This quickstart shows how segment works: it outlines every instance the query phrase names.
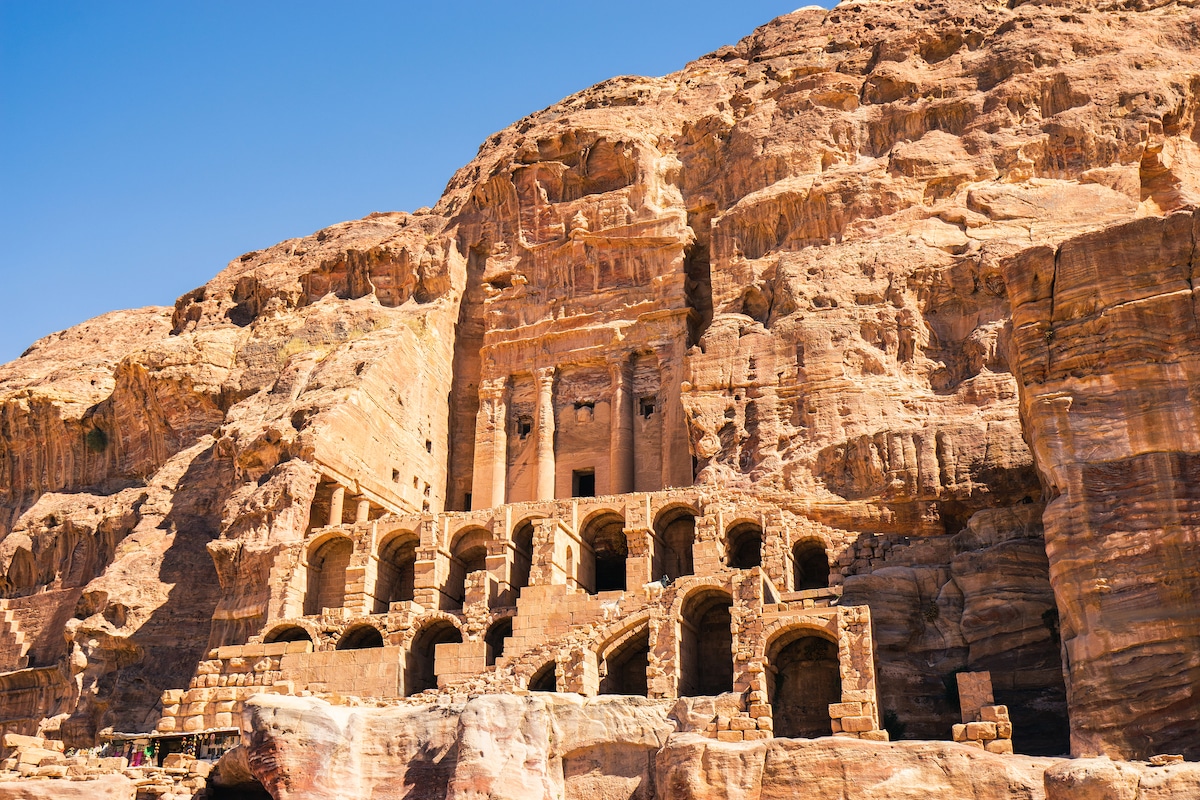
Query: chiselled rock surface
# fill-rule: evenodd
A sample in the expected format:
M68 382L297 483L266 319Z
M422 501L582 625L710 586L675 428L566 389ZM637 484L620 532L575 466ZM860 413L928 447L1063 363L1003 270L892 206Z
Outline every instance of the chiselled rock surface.
M740 691L740 719L712 731L775 765L803 746L769 743L778 662L813 667L831 683L819 703L800 696L789 710L848 735L947 738L958 719L956 673L990 672L997 704L1011 706L1014 748L1042 756L1073 751L1127 757L1197 750L1196 365L1194 206L1200 202L1200 16L1193 4L875 1L797 10L664 78L613 78L492 135L432 209L372 215L243 256L171 307L113 313L42 340L0 372L0 716L6 729L92 744L101 731L232 724L233 705L260 686L287 693L289 668L336 695L335 659L377 637L385 656L365 695L561 681L591 693L621 681L657 698ZM490 760L445 778L456 792L498 781L541 792L554 765L540 743L551 711L498 699L478 707L482 752L530 749L538 758L501 775ZM327 777L265 744L256 772L279 788L293 772L312 785L394 769L381 757ZM728 637L714 652L738 665L717 689L687 677L705 653L680 623L691 612ZM406 712L405 755L452 724L430 709ZM348 710L317 710L329 748L343 747ZM632 781L643 744L629 744L610 766ZM783 653L802 629L820 640Z

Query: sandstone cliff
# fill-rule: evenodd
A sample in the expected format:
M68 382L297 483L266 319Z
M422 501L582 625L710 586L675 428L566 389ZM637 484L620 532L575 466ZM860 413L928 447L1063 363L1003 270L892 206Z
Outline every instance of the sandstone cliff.
M148 729L162 690L184 685L208 647L245 642L285 600L275 572L277 554L325 520L533 499L537 483L532 456L513 442L501 481L478 474L477 425L487 425L489 380L553 351L636 349L630 382L652 374L664 403L656 461L641 462L627 484L598 469L598 492L697 484L757 492L795 513L829 540L847 598L873 609L879 645L880 702L915 736L945 739L958 711L945 691L957 670L990 669L1030 753L1063 753L1068 711L1075 753L1134 757L1172 749L1198 758L1197 472L1194 205L1200 201L1200 14L1191 3L919 3L883 0L796 11L664 78L613 78L491 136L431 211L374 215L243 256L172 308L115 312L40 341L0 372L0 551L11 673L0 676L11 727L57 729L72 742L90 742L100 728ZM514 410L534 409L534 378L511 387ZM586 413L591 372L563 373ZM566 424L559 440L598 448ZM630 342L633 319L652 334ZM360 501L343 507L341 486Z

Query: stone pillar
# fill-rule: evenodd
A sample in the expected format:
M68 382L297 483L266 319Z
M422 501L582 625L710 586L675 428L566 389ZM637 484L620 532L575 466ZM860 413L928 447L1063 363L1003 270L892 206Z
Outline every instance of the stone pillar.
M626 572L626 591L641 595L643 585L660 576L654 576L654 561L655 539L653 530L648 528L626 528L624 532L627 543Z
M609 494L625 494L634 491L634 406L628 358L623 354L618 358L609 361L612 391L610 405L610 479Z
M370 506L370 502L367 498L360 497L357 502L356 513L356 522L360 523L369 521Z
M329 519L328 524L331 526L341 525L345 493L345 486L336 485L331 493Z
M537 402L536 423L537 460L535 500L553 500L555 492L555 466L554 437L555 429L553 399L554 367L546 367L534 371L537 385Z
M505 396L507 377L482 380L479 390L480 405L476 425L476 443L472 490L472 505L474 509L496 507L504 504L506 497L507 435L507 408Z

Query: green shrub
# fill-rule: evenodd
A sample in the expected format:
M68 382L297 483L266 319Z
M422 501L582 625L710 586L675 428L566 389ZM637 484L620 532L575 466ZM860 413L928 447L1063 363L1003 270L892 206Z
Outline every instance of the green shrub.
M108 442L107 436L101 428L94 427L85 435L85 441L89 449L97 453L101 453L106 449Z

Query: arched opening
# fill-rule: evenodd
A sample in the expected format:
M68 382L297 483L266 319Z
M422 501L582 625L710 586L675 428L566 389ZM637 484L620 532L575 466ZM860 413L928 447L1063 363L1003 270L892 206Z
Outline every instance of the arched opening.
M527 520L518 525L513 534L513 561L511 575L511 586L514 592L514 599L520 596L520 590L529 584L533 557L533 546L534 528L532 520Z
M623 518L615 513L605 513L586 523L582 538L585 546L582 558L579 580L583 588L591 594L608 591L626 590L626 560L628 551Z
M745 522L736 525L729 529L727 536L727 562L730 567L741 569L748 569L761 566L762 534L762 528L755 523Z
M656 535L663 545L663 551L655 570L655 577L664 573L672 580L681 576L693 574L693 545L695 534L695 514L689 508L674 508L661 513L656 523Z
M601 669L602 677L599 688L599 694L648 696L648 683L647 674L649 650L649 629L644 627L619 643L603 657Z
M467 576L473 573L486 570L487 545L491 538L490 532L482 528L474 528L460 534L453 544L449 574L444 592L453 608L461 608L465 597L465 589Z
M437 645L445 643L461 643L462 635L456 626L445 620L439 620L429 624L416 634L409 652L405 670L405 695L410 696L429 689L436 689L438 684L435 658Z
M829 587L829 575L830 569L825 548L822 542L815 540L805 540L795 544L793 548L794 583L795 591L825 588Z
M496 659L502 656L507 639L512 635L513 622L511 617L505 617L494 622L485 635L486 653L486 665L491 666L496 663Z
M837 644L808 630L801 630L783 636L770 647L768 653L768 688L776 736L791 738L812 738L832 735L828 705L841 702L840 669Z
M391 603L414 600L414 587L416 552L419 541L417 536L410 532L400 532L385 540L379 549L376 585L373 611L378 614L388 612Z
M733 691L732 621L731 617L732 599L728 593L716 589L700 592L688 598L682 608L680 651L680 696L709 696Z
M557 692L556 661L551 661L544 665L530 678L528 686L529 691L550 692Z
M380 648L385 646L381 632L372 625L361 625L349 629L342 634L336 645L336 650L353 650L375 648Z
M342 608L345 599L346 573L353 551L352 542L347 538L339 536L325 542L310 553L308 561L308 579L304 611L305 615L316 615L321 613L323 609Z
M274 629L264 636L263 642L267 644L283 642L290 642L307 641L312 643L312 638L308 631L302 627L294 625L285 625Z

